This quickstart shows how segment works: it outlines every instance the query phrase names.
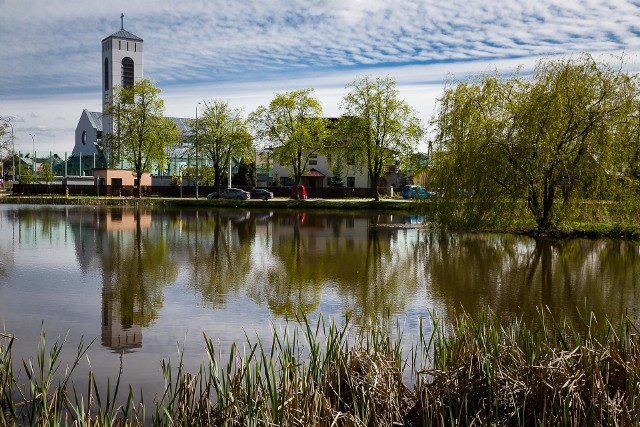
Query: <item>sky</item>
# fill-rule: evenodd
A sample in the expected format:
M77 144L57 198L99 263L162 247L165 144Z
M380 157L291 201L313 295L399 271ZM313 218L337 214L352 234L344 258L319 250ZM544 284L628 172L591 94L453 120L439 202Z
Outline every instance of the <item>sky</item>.
M390 76L397 81L401 96L417 111L422 121L427 124L446 85L476 77L481 73L497 70L508 75L520 66L525 74L541 59L589 53L604 61L617 64L625 57L625 69L635 72L640 68L637 55L640 44L640 0L579 1L573 0L279 0L165 0L0 0L0 117L11 120L14 128L16 150L49 150L59 153L73 150L75 129L83 109L101 111L101 41L121 28L120 14L124 12L124 28L144 40L144 74L161 88L167 116L194 117L197 102L215 99L225 100L249 113L272 99L275 93L313 87L327 118L341 115L340 103L354 79L366 76Z

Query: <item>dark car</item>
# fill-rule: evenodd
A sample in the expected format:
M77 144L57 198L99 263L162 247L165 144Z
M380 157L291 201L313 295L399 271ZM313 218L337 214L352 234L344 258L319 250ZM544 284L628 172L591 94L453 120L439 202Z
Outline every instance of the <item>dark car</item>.
M265 189L253 189L249 191L250 195L250 199L259 199L266 200L264 201L274 198L273 193Z
M244 200L248 200L250 197L249 192L240 189L234 188L228 188L221 191L220 194L216 193L211 193L207 195L207 199L225 199Z

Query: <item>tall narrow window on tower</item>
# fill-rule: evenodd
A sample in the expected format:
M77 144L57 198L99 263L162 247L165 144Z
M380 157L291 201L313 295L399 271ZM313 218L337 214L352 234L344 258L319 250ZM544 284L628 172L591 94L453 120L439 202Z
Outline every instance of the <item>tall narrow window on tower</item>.
M122 87L130 87L134 85L134 63L133 59L129 57L122 58Z
M109 89L109 62L108 58L105 58L104 65L104 91L108 91Z

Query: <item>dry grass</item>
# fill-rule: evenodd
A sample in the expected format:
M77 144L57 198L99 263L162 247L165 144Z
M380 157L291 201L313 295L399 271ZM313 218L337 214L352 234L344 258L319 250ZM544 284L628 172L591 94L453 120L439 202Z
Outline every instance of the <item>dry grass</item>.
M162 361L166 392L154 403L154 409L146 416L143 401L135 402L130 387L126 406L115 406L120 380L102 401L91 375L85 397L67 391L72 369L53 385L57 362L58 343L50 352L52 359L44 357L44 333L36 368L24 361L22 369L34 371L26 384L18 385L10 359L12 337L0 336L0 409L0 425L143 425L226 426L275 426L510 425L595 425L640 425L640 343L635 325L625 320L616 329L604 319L600 324L591 316L578 325L555 322L542 310L537 326L529 326L520 321L501 322L491 312L473 319L465 314L448 326L435 317L430 319L430 333L424 334L421 321L418 342L413 344L409 355L402 355L400 342L401 330L392 335L387 324L375 323L364 329L319 320L313 324L303 316L298 321L281 328L274 327L270 343L266 345L259 339L246 339L241 351L234 344L225 360L210 338L204 337L208 360L196 373L184 372L180 357L175 367L168 361ZM405 373L415 380L408 386L402 381ZM84 355L86 345L78 348L78 359Z

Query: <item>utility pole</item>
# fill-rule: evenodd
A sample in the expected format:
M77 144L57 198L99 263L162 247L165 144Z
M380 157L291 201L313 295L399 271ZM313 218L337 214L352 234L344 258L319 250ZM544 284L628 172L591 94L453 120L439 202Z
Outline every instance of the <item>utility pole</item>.
M198 106L202 103L198 102L196 106L195 115L195 156L196 160L195 177L195 196L197 200L199 196L199 192L198 188L199 184L199 179L198 156Z

